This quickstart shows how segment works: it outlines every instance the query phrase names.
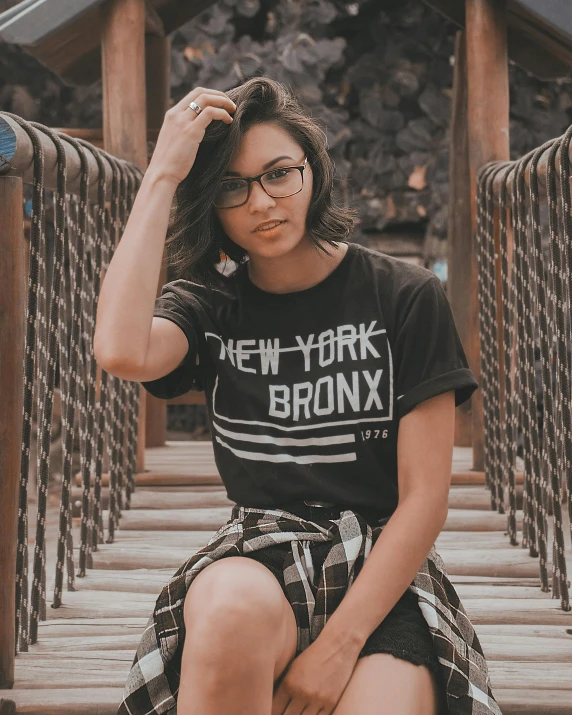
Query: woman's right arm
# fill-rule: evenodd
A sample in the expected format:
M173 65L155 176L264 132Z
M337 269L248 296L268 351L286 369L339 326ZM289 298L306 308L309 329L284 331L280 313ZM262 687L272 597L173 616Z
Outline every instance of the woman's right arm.
M148 381L164 376L181 364L190 347L184 332L174 322L153 315L172 201L177 187L191 169L207 125L215 118L230 124L235 105L223 91L197 87L166 113L152 158L138 191L123 234L106 271L99 295L94 340L94 354L99 365L112 375L132 381ZM187 106L194 99L202 109L198 115Z
M169 372L168 367L173 363L172 370L182 361L188 349L187 340L182 330L170 321L153 316L171 205L177 183L169 178L148 170L145 174L136 197L124 232L112 258L102 284L98 303L94 341L94 355L101 367L115 376L136 381L151 379L158 376L153 374L164 369ZM145 363L150 349L152 358L150 366Z

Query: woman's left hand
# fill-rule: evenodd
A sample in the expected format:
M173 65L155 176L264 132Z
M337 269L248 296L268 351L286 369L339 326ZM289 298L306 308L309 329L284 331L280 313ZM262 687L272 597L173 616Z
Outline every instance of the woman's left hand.
M330 642L322 641L318 638L294 659L284 674L274 694L271 715L327 715L331 715L336 707L350 679L356 664L360 650L349 646L336 649Z

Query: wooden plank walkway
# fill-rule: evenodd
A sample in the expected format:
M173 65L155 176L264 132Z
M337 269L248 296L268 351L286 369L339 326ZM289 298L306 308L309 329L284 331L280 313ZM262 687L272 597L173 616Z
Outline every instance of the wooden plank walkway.
M160 589L182 562L205 544L210 536L229 518L233 503L228 500L216 470L210 441L169 441L166 447L146 450L147 472L137 476L138 489L132 498L132 510L124 512L115 543L101 545L86 579L76 579L77 592L64 592L64 604L59 610L48 608L48 619L39 625L39 642L16 658L16 688L0 692L0 697L16 701L18 713L45 715L114 715L136 647ZM490 511L490 492L480 483L470 483L470 448L455 448L453 482L450 492L448 519L436 545L476 630L488 660L494 692L504 715L572 715L572 612L564 613L555 599L539 590L538 562L522 546L510 546L505 534L506 517ZM565 524L568 565L572 566L568 520ZM53 554L48 557L48 597L51 593ZM78 544L76 518L74 544Z

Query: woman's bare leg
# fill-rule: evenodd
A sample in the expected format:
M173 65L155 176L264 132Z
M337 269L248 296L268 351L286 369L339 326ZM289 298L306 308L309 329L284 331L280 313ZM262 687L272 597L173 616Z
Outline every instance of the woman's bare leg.
M263 565L248 557L232 556L218 560L203 569L193 580L185 600L185 615L186 635L181 664L181 679L177 709L178 715L271 715L274 684L295 656L297 641L297 630L293 611L274 575Z
M332 715L448 715L446 706L443 702L439 710L440 690L436 680L430 670L424 666L415 664L386 653L376 653L358 659L356 666L339 702Z

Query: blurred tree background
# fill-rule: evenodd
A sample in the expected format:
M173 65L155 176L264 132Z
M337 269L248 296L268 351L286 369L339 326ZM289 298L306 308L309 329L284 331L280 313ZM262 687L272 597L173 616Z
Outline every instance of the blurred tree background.
M174 103L197 85L226 90L253 76L266 75L290 85L327 131L329 149L336 165L339 200L360 210L354 241L433 269L446 282L446 243L451 100L456 27L419 0L356 0L221 0L172 34L171 95ZM89 87L69 87L32 57L13 45L0 44L0 108L49 126L96 128L102 127L101 81ZM542 82L510 62L510 137L512 158L517 158L550 138L562 134L572 120L571 78ZM198 437L204 436L206 421L203 407L169 406L169 429L193 430ZM15 4L9 0L0 1L0 10Z

